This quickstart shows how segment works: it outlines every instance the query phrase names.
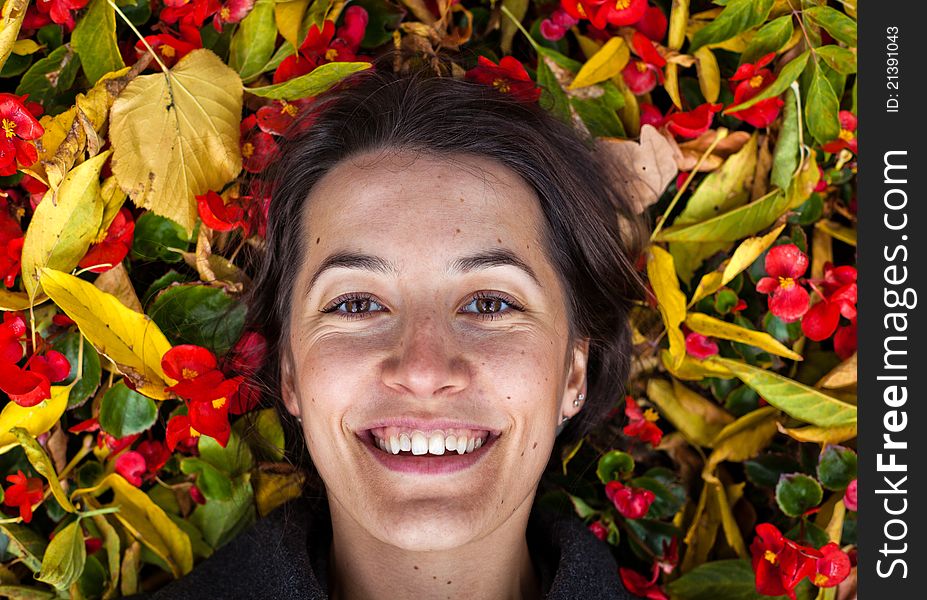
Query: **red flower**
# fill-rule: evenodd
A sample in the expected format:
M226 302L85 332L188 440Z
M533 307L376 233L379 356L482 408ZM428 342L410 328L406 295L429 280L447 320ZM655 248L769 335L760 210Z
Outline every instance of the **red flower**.
M227 23L239 23L246 16L250 13L254 6L255 0L226 0L221 6L215 15L213 21L213 25L216 31L221 33L223 29L223 25Z
M36 0L36 9L41 13L48 15L53 22L60 25L65 25L69 32L73 30L75 26L75 21L72 12L84 8L89 0Z
M857 351L857 322L854 318L849 325L838 327L837 331L834 337L834 348L835 352L841 360L845 360L849 358Z
M577 19L588 19L595 29L604 29L606 25L619 26L634 24L643 18L648 6L646 0L561 0L561 6L569 14Z
M243 160L243 168L250 173L261 173L276 157L277 145L273 137L257 128L257 119L255 115L250 115L241 122L240 130L241 134L240 146Z
M668 597L656 583L659 576L659 570L654 568L654 574L650 580L636 571L619 566L619 573L626 589L632 594L638 597L650 600L668 600Z
M820 548L821 557L816 560L816 572L812 578L812 582L819 587L834 587L843 581L850 574L851 568L851 562L849 556L844 552L840 548L835 542L830 542Z
M632 39L633 52L643 60L631 60L622 71L622 76L629 89L636 95L640 95L650 92L658 82L662 83L664 78L662 68L666 65L666 61L657 51L650 39L640 32L634 32Z
M695 332L691 332L685 337L686 349L687 354L701 360L703 360L711 356L717 355L719 351L718 345L710 338Z
M776 77L770 70L763 67L771 62L775 56L774 52L766 55L758 60L755 64L747 63L740 66L731 78L732 82L740 82L735 89L734 93L733 106L748 101L762 92L774 82ZM782 100L777 97L763 99L752 106L742 110L731 112L731 116L742 120L758 128L768 127L776 119L783 104Z
M765 261L765 268L769 277L762 278L755 287L759 293L770 294L768 305L771 312L785 322L793 322L799 319L808 311L810 298L806 289L799 284L799 280L808 268L808 257L793 243L772 247L767 254Z
M812 548L802 546L784 537L776 527L769 523L761 523L756 528L757 535L751 545L752 564L755 575L756 590L761 594L775 596L786 594L792 600L796 600L794 589L804 578L816 573L817 559L823 555Z
M512 56L504 56L497 65L484 56L478 56L478 65L466 72L466 78L481 84L492 86L501 92L510 94L520 101L527 103L537 102L541 93L541 89L535 85L528 75L522 63Z
M146 440L139 443L135 451L144 458L146 466L146 472L149 477L154 477L166 463L172 454L164 443L158 440Z
M128 208L122 207L107 230L105 238L101 241L91 246L87 253L77 265L82 268L90 267L89 271L97 273L106 272L122 262L131 248L133 242L135 223Z
M202 47L202 40L198 28L180 24L180 38L167 33L147 36L144 38L148 43L158 54L167 67L172 67L181 59L189 53ZM136 54L141 55L148 51L145 45L140 41L135 44Z
M192 485L189 490L190 497L196 504L203 505L207 501L205 497L196 485Z
M608 530L599 519L589 525L588 528L599 540L605 541L607 538Z
M655 42L660 42L666 34L668 27L668 20L662 9L656 6L647 6L644 16L638 21L632 24L634 28Z
M848 510L856 512L858 510L857 491L857 479L854 479L847 487L843 500L844 504Z
M663 433L655 423L658 418L657 414L651 407L645 411L641 411L635 400L630 396L626 396L625 401L625 414L629 420L629 424L624 427L623 431L625 435L637 438L646 443L656 446L660 443Z
M199 29L208 18L220 10L220 0L164 0L165 7L161 11L159 15L161 21L168 24L180 22L181 28L185 27Z
M223 399L214 401L193 401L188 403L188 415L179 415L172 418L168 423L166 434L166 440L169 448L173 451L178 444L189 443L190 438L197 438L202 435L206 435L215 439L224 448L230 436L230 427L228 419L228 402Z
M560 41L568 30L580 21L561 8L557 8L550 16L542 21L540 27L540 32L543 37L550 41Z
M24 104L27 96L22 97L7 93L0 93L0 125L2 129L0 136L0 175L8 176L16 173L18 167L28 167L35 163L38 157L37 150L31 141L41 137L44 133L44 129Z
M823 290L819 290L821 301L812 306L805 315L802 321L802 330L807 337L815 341L821 341L830 337L836 331L841 315L854 322L858 313L856 308L858 292L856 267L850 266L833 267L829 262L825 266L825 277L823 283Z
M309 30L297 53L284 59L274 73L273 82L278 83L312 72L319 65L331 62L351 62L357 60L357 52L365 33L369 17L365 9L359 6L350 6L345 12L342 26L336 31L334 22L326 19L321 29L315 23Z
M634 488L628 487L617 481L610 481L606 486L605 492L608 499L612 501L619 513L626 518L631 519L638 519L644 517L655 499L654 493L649 490L641 488Z
M8 204L6 198L0 198L0 277L7 288L12 288L21 271L21 256L24 238L19 222L9 213Z
M13 484L5 492L3 504L12 507L18 507L23 522L27 523L31 522L33 511L32 506L42 501L44 495L43 490L44 486L42 480L38 478L26 477L21 469L17 473L6 477L7 481Z
M166 443L169 450L174 451L177 446L188 449L196 447L196 439L200 436L200 432L196 431L190 424L190 418L186 415L179 415L169 419L166 429Z
M718 104L705 103L688 112L680 112L669 115L665 119L665 123L668 130L675 135L684 138L695 138L707 131L711 124L715 113L721 110L723 104L717 103Z
M290 133L289 128L297 119L301 115L313 104L314 98L307 98L289 102L282 100L276 100L269 104L258 109L256 113L256 122L261 131L272 135L284 136ZM300 122L300 127L294 133L302 132L311 125L313 118L303 118Z
M651 104L645 103L640 103L640 123L641 127L648 124L659 128L662 124L664 119L662 114L658 108Z
M822 150L831 153L837 153L844 149L848 149L855 154L858 153L858 144L856 135L857 123L857 117L850 111L841 110L839 113L840 131L837 139L826 143L821 146Z
M216 191L210 191L206 194L196 196L198 212L204 224L217 231L230 231L237 228L246 226L245 215L245 208L242 202L244 198L233 198L227 204Z
M240 375L244 378L237 391L230 396L229 400L230 404L229 411L233 414L242 414L255 408L260 400L260 389L251 379L257 372L263 364L267 353L267 343L265 337L257 331L246 331L230 351L224 370L227 375Z
M146 463L145 459L139 452L133 451L129 451L121 454L115 459L115 471L122 476L135 487L139 487L142 482L142 476L146 471Z

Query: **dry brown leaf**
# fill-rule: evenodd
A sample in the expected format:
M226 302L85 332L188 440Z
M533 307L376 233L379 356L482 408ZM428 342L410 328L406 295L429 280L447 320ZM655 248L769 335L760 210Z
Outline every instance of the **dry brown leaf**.
M673 145L651 125L644 125L641 130L640 142L615 138L602 138L597 141L599 151L604 152L612 168L613 179L624 192L634 212L640 213L657 201L678 172Z
M773 156L769 146L769 136L763 135L761 139L755 172L752 185L751 194L751 201L757 200L768 192L769 184L769 174L771 170L773 162Z
M111 269L100 274L94 282L95 287L114 296L124 305L128 308L140 313L144 313L144 310L138 298L128 274L122 262Z

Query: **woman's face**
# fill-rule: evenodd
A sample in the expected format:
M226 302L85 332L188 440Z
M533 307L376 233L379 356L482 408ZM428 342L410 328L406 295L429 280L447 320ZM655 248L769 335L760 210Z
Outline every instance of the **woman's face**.
M339 164L322 179L310 195L303 225L307 251L293 289L288 356L283 365L283 398L290 413L301 417L309 452L325 483L331 507L383 543L415 551L455 548L493 532L517 511L526 518L551 451L561 414L574 415L573 399L584 389L588 345L582 341L568 348L568 321L563 287L542 248L543 217L533 191L510 169L483 159L464 156L454 161L392 153L363 155ZM386 441L389 453L378 446L374 433ZM413 447L393 455L390 437L398 447ZM455 452L465 434L471 441ZM476 436L487 443L477 448Z

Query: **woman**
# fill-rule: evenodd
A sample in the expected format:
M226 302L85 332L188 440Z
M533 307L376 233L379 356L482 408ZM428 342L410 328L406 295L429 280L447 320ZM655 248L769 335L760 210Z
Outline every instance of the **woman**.
M384 598L627 598L609 549L574 517L534 506L538 484L558 442L575 441L599 423L621 395L631 352L626 314L638 290L628 229L619 230L626 206L589 142L535 104L523 103L486 85L420 75L400 76L373 70L356 75L316 102L310 127L300 127L280 152L267 233L266 257L249 302L249 320L272 341L263 377L287 414L297 419L324 490L315 506L303 501L290 503L205 561L191 575L165 588L156 597L233 597L365 599Z

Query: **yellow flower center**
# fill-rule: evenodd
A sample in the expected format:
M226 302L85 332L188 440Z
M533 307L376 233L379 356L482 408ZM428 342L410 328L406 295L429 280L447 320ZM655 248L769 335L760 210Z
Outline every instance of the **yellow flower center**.
M334 61L338 56L338 52L337 49L331 48L327 50L325 54L325 58L330 61Z
M199 432L191 426L190 425L189 432L189 436L192 437L198 437L202 434Z
M615 10L623 10L628 8L631 4L632 0L616 0L615 5Z
M161 45L160 49L162 56L169 58L173 58L176 54L175 48L169 45Z
M2 127L5 133L7 139L13 138L15 134L14 133L16 127L16 123L8 119L4 118L2 121Z
M242 147L241 151L244 158L250 158L254 153L254 147L252 143L246 142Z
M507 80L500 78L494 80L492 85L501 92L506 93L510 92L510 86Z
M296 117L298 110L295 106L283 100L283 104L281 108L281 112L286 114L292 117Z
M637 61L635 64L637 70L641 73L643 73L647 71L647 65L642 61Z
M584 8L581 4L577 4L576 8L578 13L581 17L586 18L587 14Z
M656 422L659 418L659 414L651 408L649 408L644 411L643 415L644 419L650 422Z
M226 402L226 397L221 397L223 398L216 399L212 401L212 406L216 409L220 409L224 406Z
M841 129L838 136L841 140L850 141L854 139L854 134L852 131L845 129Z
M776 564L777 560L777 554L773 552L770 550L766 550L764 554L764 559L771 563L772 564Z
M753 88L757 88L761 86L763 82L763 78L762 75L754 75L749 81L749 85Z
M181 372L183 379L192 379L198 376L198 371L184 367Z
M794 279L790 277L778 277L780 287L784 289L790 289L794 287L795 283Z
M223 20L228 20L230 16L230 9L226 7L222 7L220 11L220 18Z
M817 586L821 586L825 585L829 581L828 577L819 573L814 576L813 583Z

